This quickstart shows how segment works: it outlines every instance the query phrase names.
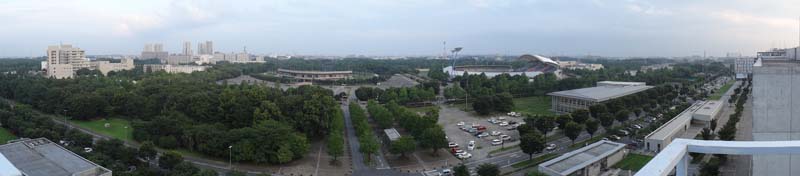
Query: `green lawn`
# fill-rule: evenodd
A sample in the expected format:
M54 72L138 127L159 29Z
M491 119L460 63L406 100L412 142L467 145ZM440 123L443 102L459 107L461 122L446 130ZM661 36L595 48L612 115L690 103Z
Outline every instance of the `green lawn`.
M713 100L717 100L721 99L721 98L725 92L726 92L732 87L735 82L733 79L732 81L730 81L724 85L717 91L713 94L711 95L709 99Z
M615 168L620 168L626 170L637 171L643 167L648 162L653 158L652 156L630 153L622 160L613 166Z
M413 112L418 112L425 113L430 111L434 109L439 109L439 107L437 106L422 106L424 107L420 107L408 108L407 109Z
M114 118L108 119L101 119L89 121L71 120L69 122L79 126L96 132L102 134L110 136L121 140L128 141L133 141L132 137L132 133L133 129L131 126L130 121L124 119ZM103 124L110 123L110 127L106 128Z
M5 129L4 128L0 128L0 144L4 144L8 141L10 140L17 139L17 137Z
M532 97L515 98L513 99L514 105L513 111L518 112L529 114L538 115L554 115L554 113L550 111L551 105L551 101L550 97L546 96L536 96Z

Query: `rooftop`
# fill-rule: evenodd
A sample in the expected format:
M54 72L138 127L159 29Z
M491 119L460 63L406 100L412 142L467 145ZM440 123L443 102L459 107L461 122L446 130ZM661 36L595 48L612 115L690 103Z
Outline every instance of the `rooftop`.
M712 116L714 115L721 110L723 103L719 101L711 100L709 101L708 101L699 109L695 112L695 114Z
M692 119L694 112L701 108L705 103L701 101L695 103L691 106L669 121L646 136L645 139L664 140L669 137L673 135L677 131L675 130L686 124L690 122Z
M388 129L384 129L384 131L389 139L390 141L394 141L400 138L401 136L398 131L394 128L390 128Z
M540 164L540 167L560 174L561 175L568 175L574 172L600 160L624 148L625 144L602 140L579 149L564 154L556 158Z
M560 96L580 99L589 100L597 102L600 102L636 93L652 88L654 86L647 86L643 83L631 82L618 82L602 81L597 84L601 86L585 88L562 91L549 93L548 95L553 96Z
M52 142L45 138L40 138L36 139L30 139L3 145L0 145L0 153L8 160L4 160L0 163L8 161L17 169L27 176L68 176L78 174L88 176L110 175L111 171L83 158L76 154ZM0 167L4 167L1 163Z

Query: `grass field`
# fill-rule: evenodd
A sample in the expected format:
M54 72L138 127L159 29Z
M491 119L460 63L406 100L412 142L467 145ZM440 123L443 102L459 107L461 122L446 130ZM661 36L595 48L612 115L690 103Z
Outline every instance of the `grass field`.
M133 129L131 126L130 121L124 119L114 118L108 119L101 119L89 121L71 120L69 122L79 126L96 132L102 134L106 135L122 140L129 141L133 141L132 137L132 133ZM110 127L106 128L103 124L110 123Z
M620 168L626 170L637 171L643 167L648 162L653 158L652 156L630 153L622 160L613 166L615 168Z
M722 95L726 92L732 87L735 82L733 79L732 81L730 81L721 87L720 89L710 96L710 99L713 100L717 100L721 99Z
M536 115L553 115L554 113L550 111L551 105L551 101L550 97L546 96L536 96L532 97L515 98L513 99L514 105L513 111Z
M430 111L434 109L439 109L439 107L437 106L422 106L424 107L419 107L409 108L407 109L413 112L418 112L425 113Z
M17 139L17 137L5 129L4 128L0 128L0 144L4 144L8 141L10 140Z

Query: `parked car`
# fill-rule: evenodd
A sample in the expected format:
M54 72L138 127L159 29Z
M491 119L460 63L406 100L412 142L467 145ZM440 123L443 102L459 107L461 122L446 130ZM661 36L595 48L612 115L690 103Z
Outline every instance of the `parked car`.
M626 136L630 135L630 132L626 130L619 130L619 132L621 135Z
M519 124L515 124L517 125L510 125L505 129L510 130L516 130L518 128Z
M469 153L464 153L460 154L457 154L457 157L460 159L466 159L471 158L472 155Z
M493 139L491 144L494 145L499 145L503 144L503 141L499 139Z
M506 140L510 140L512 138L510 136L506 135L500 135L500 139L504 141Z
M515 125L519 122L513 121L509 121L508 123L511 125Z
M478 125L477 130L482 131L486 130L486 127L484 126L479 126Z
M454 142L449 142L448 145L448 147L452 148L457 147L458 147L458 144Z
M503 134L501 132L497 131L492 131L490 134L493 136L497 136Z
M458 122L457 125L458 126L463 126L465 124L462 120L462 122Z
M507 119L503 116L499 117L498 119L502 121Z
M632 126L634 127L633 128L637 129L641 129L643 127L637 124Z
M621 138L619 136L615 135L612 135L608 137L609 139L613 140L617 141L615 140L620 140Z
M552 150L556 149L557 145L556 147L556 144L548 144L546 148L546 150Z
M470 143L469 145L468 143L468 150L474 150L475 146L475 144L474 143Z
M475 133L479 131L475 128L471 128L467 131L470 133Z
M489 136L489 134L485 132L483 132L478 135L476 136L479 138L481 138Z
M444 169L442 170L440 175L445 176L449 176L453 174L452 170L448 169Z
M507 122L502 122L498 124L500 125L498 126L506 126L510 124Z

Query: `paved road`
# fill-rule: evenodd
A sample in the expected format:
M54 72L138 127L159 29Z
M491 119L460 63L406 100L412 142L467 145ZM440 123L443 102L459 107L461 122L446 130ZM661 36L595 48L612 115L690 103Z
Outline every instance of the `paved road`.
M403 173L393 170L389 169L385 167L380 169L373 168L365 164L364 159L364 155L359 151L360 145L353 126L349 110L349 102L355 100L354 91L355 90L351 90L349 95L351 95L346 103L342 104L341 106L345 120L345 128L347 140L350 150L354 176L396 176L419 175L423 175L420 173ZM376 156L372 156L379 162L385 162L385 160L381 158L381 154Z

